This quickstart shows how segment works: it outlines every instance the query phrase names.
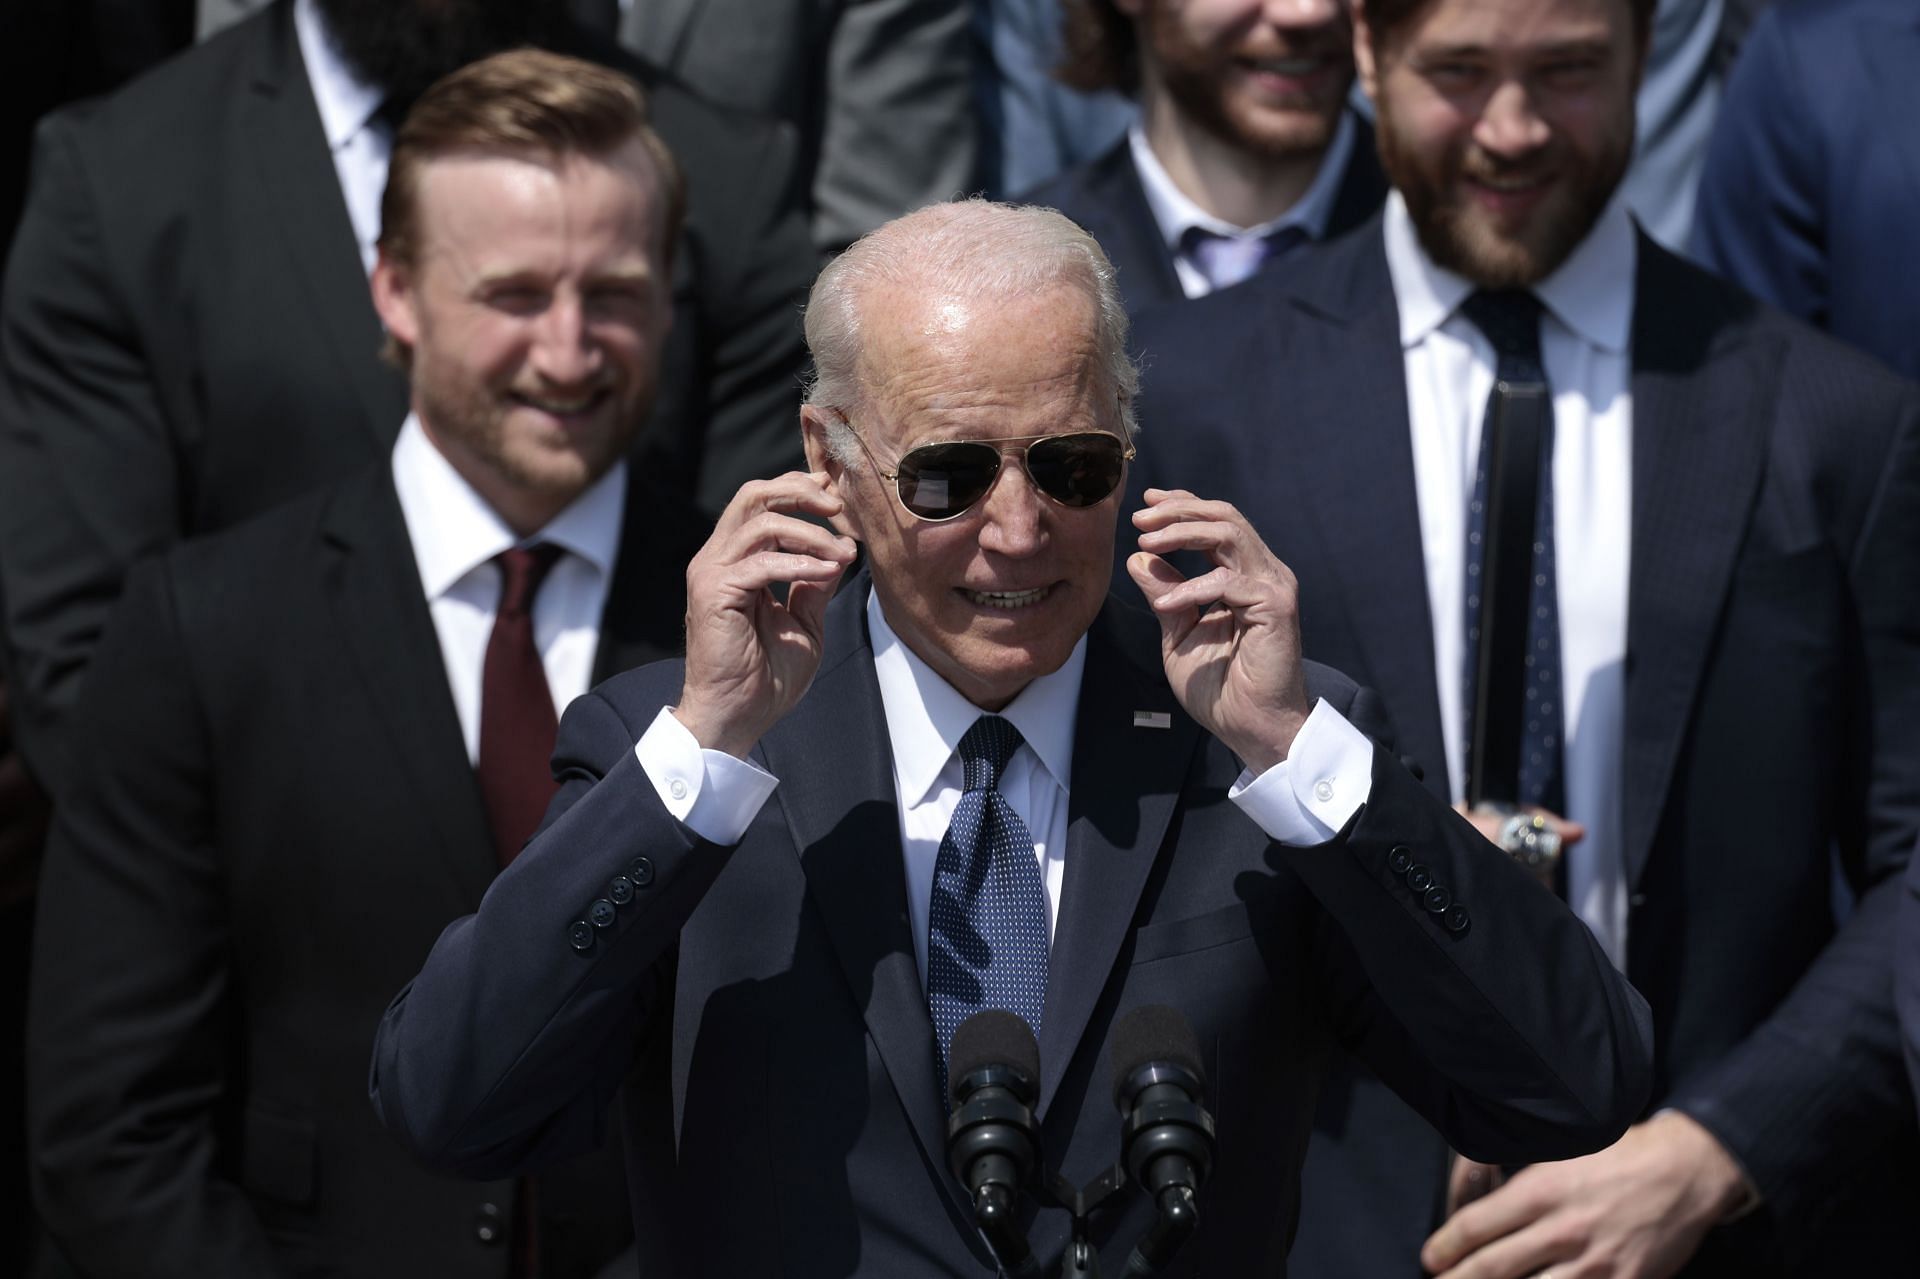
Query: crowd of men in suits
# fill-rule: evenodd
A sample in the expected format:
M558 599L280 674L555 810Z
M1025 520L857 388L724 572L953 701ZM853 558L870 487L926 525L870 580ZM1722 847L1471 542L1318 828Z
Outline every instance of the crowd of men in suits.
M1904 1273L1920 1261L1920 882L1908 875L1920 811L1920 334L1906 224L1920 201L1920 130L1906 124L1920 21L1891 1L1407 0L855 0L807 5L272 0L106 96L46 115L0 292L0 986L10 1144L0 1269L40 1275L984 1274L1000 1266L943 1149L954 1026L981 1007L1018 1011L1039 1036L1034 1109L1047 1166L1083 1183L1113 1161L1106 1053L1126 1012L1166 1003L1197 1029L1221 1140L1199 1231L1168 1272L1468 1278ZM1094 1245L1116 1270L1153 1213L1137 1193L1099 1220ZM1064 1218L1022 1217L1043 1263L1068 1250Z

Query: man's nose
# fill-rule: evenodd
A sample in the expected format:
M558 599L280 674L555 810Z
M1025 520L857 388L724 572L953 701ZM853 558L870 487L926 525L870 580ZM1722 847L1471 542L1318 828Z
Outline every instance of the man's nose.
M1262 11L1264 17L1272 25L1283 29L1300 30L1323 28L1341 20L1347 12L1347 0L1265 0Z
M598 368L602 355L600 346L593 334L583 306L578 298L560 297L555 299L538 321L531 359L534 370L547 381L566 385L577 384L589 378Z
M1035 554L1044 543L1042 504L1047 500L1035 489L1018 456L1004 456L1001 468L983 502L983 525L979 536L982 548L1001 555L1018 558Z
M1474 142L1489 153L1505 159L1519 159L1544 146L1551 136L1551 128L1536 108L1531 95L1521 81L1509 79L1497 85L1488 98L1474 129Z

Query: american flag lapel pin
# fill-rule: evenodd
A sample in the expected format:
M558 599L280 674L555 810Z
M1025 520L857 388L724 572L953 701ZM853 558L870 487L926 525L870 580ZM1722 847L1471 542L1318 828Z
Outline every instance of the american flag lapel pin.
M1171 729L1171 713L1144 710L1136 710L1133 714L1132 725L1136 728Z

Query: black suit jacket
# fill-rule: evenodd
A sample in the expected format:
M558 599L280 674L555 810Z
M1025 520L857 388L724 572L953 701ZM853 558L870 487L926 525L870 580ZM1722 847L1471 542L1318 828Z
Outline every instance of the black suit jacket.
M21 737L37 770L58 784L66 751L58 730L128 565L184 536L218 530L386 456L408 408L405 379L377 357L383 338L293 30L290 0L282 0L99 103L51 116L40 131L34 189L8 268L0 324L7 383L0 397L0 567ZM689 222L674 274L675 323L665 349L659 401L636 456L715 513L745 479L799 463L797 374L803 359L798 307L815 271L787 129L709 106L619 51L580 35L578 49L639 76L649 89L654 122L689 174Z
M864 578L831 605L823 664L805 699L753 752L781 783L736 847L708 846L667 815L632 746L681 685L678 663L622 676L568 711L555 761L566 780L541 833L470 918L451 928L384 1022L374 1062L374 1099L391 1130L428 1162L483 1176L541 1161L592 1139L643 1035L654 1078L625 1092L637 1237L662 1273L902 1276L991 1272L946 1160L932 1036L909 929L887 730L864 621ZM1580 925L1381 752L1368 805L1343 835L1315 849L1277 847L1225 798L1240 765L1180 711L1162 675L1156 623L1112 601L1090 635L1072 770L1066 869L1040 1035L1040 1117L1048 1163L1083 1184L1117 1157L1107 1046L1114 1019L1137 1004L1170 1003L1191 1018L1206 1056L1221 1143L1200 1232L1167 1273L1283 1273L1294 1220L1296 1181L1323 1059L1336 1039L1360 1053L1458 1141L1483 1153L1588 1149L1618 1129L1644 1091L1643 1009ZM1136 1189L1099 1223L1098 1242L1116 1267L1152 1214ZM1308 683L1361 725L1377 722L1371 696L1317 667ZM1399 869L1424 865L1471 922L1451 933ZM1033 1229L1043 1266L1060 1256L1066 1229L1056 1212ZM1168 729L1132 727L1140 709L1170 716Z
M1865 896L1852 928L1885 929L1885 902L1920 824L1920 474L1920 397L1913 386L1641 239L1632 334L1632 513L1623 753L1624 854L1629 885L1628 974L1656 1014L1656 1104L1680 1107L1707 1126L1745 1167L1769 1202L1763 1214L1711 1238L1699 1271L1763 1275L1813 1256L1821 1267L1910 1261L1916 1243L1911 1213L1889 1206L1911 1190L1911 1103L1900 1094L1884 964L1872 965L1873 942L1835 946L1832 854L1850 892ZM1131 484L1177 484L1238 505L1299 577L1306 652L1350 669L1384 697L1399 747L1418 760L1435 795L1448 796L1396 308L1379 223L1307 255L1287 274L1141 319L1135 333L1153 372L1142 401L1143 449ZM1405 1108L1366 1086L1326 1108L1307 1184L1352 1192L1315 1205L1302 1236L1301 1273L1417 1275L1416 1248L1439 1210L1445 1150Z
M421 1172L382 1131L365 1101L365 1063L380 1013L450 920L475 909L495 874L494 850L400 510L385 466L138 569L101 650L78 721L88 763L60 808L41 891L32 1005L30 1134L42 1215L82 1273L98 1276L436 1275L502 1279L516 1187L504 1178L475 1186ZM703 531L683 500L637 474L595 665L603 676L679 649L684 567ZM544 1178L538 1202L549 1279L588 1276L625 1245L630 1225L617 1157L609 1152Z
M1172 254L1148 203L1126 136L1092 162L1057 176L1024 197L1027 202L1053 207L1078 223L1101 245L1116 269L1117 281L1130 315L1159 304L1184 299ZM1372 126L1355 115L1356 137L1326 228L1326 239L1333 239L1362 224L1379 210L1389 187L1379 165Z

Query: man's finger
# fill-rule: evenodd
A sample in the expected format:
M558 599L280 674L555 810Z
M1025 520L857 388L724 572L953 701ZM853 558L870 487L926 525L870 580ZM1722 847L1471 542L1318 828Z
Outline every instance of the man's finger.
M1275 601L1273 584L1223 566L1200 576L1173 585L1149 602L1156 612L1163 614L1188 610L1203 613L1217 604L1236 612Z
M845 570L846 564L803 554L764 550L730 567L718 581L719 588L737 597L757 597L759 593L777 584L820 583L835 581Z
M769 479L751 481L741 487L723 511L716 525L716 535L733 529L766 512L829 518L842 512L843 503L830 486L824 472L799 472L795 471Z
M1184 490L1148 490L1146 497L1148 505L1133 513L1132 518L1134 525L1143 531L1161 528L1184 521L1198 521L1234 523L1246 526L1245 517L1231 504L1224 501L1202 499Z
M837 575L830 579L793 582L789 590L786 605L789 612L806 631L817 640L824 636L826 607L842 581L844 575Z
M1496 1241L1527 1227L1551 1208L1551 1201L1532 1191L1532 1181L1522 1174L1498 1190L1463 1208L1431 1235L1422 1248L1421 1261L1429 1271L1437 1274L1461 1263L1463 1259Z
M728 561L737 561L764 550L777 550L804 554L850 564L858 552L854 541L819 525L782 513L762 512L739 526L726 539L721 558Z

